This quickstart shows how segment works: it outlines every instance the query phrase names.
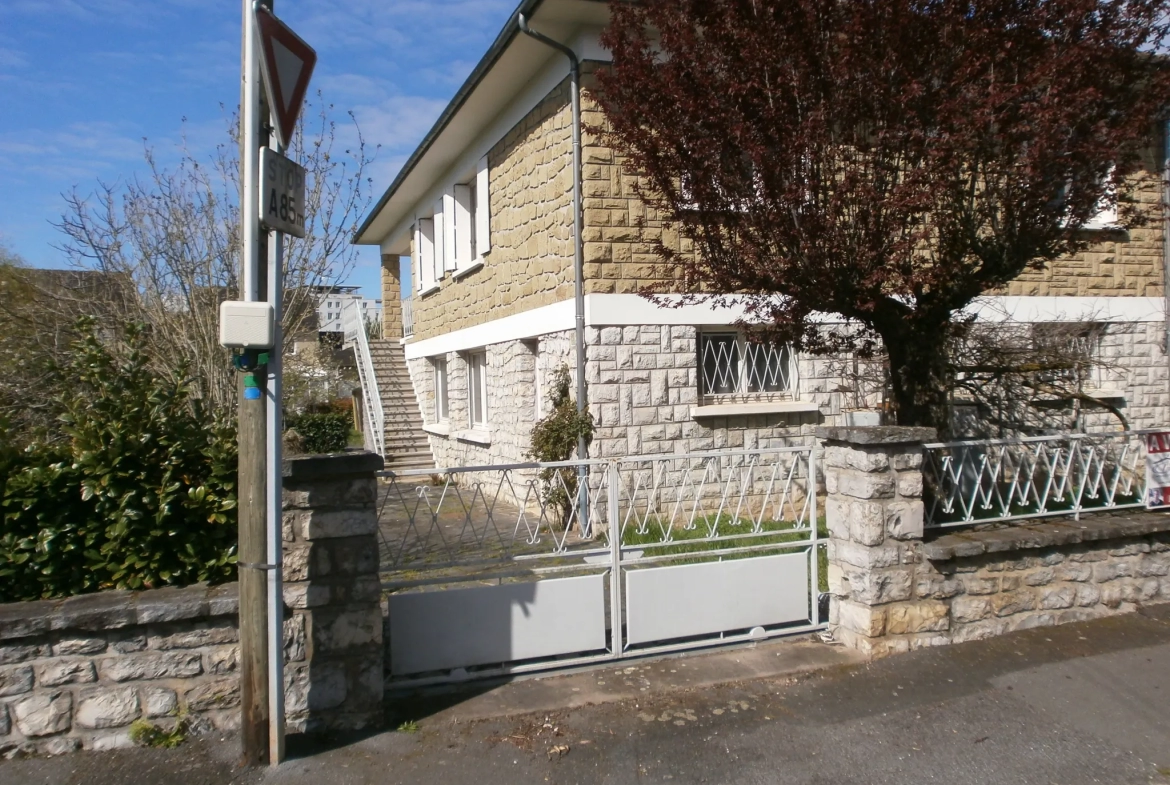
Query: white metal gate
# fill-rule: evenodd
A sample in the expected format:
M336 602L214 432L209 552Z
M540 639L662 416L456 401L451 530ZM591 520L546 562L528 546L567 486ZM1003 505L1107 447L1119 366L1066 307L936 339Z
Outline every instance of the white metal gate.
M392 680L420 684L560 667L819 629L817 597L820 543L815 482L815 445L558 463L463 467L434 471L387 472L381 515L383 586L389 605L388 648Z

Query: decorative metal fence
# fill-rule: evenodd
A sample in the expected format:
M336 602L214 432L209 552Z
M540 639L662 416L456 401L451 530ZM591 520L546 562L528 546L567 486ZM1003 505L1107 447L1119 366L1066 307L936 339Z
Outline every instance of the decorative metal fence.
M391 675L398 682L418 683L532 670L807 631L821 627L815 591L824 570L815 491L815 446L730 451L546 464L520 464L387 473L381 512L383 587L389 602Z
M924 499L927 526L942 527L1142 507L1145 502L1145 466L1141 432L1130 431L1107 434L1074 434L994 440L962 441L924 445Z
M355 299L343 302L341 316L345 347L353 347L362 393L363 411L368 434L374 451L383 456L385 455L385 438L384 413L366 330L366 323L360 301Z

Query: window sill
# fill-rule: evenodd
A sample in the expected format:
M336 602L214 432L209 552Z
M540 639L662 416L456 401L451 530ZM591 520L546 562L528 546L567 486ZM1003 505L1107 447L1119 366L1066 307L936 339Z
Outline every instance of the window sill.
M774 402L750 403L718 404L691 407L691 419L714 417L744 416L758 414L819 412L819 404L807 401L772 401Z
M420 291L418 295L419 298L423 298L435 292L439 291L440 287L440 283L435 283L429 288Z
M460 441L486 446L490 446L492 442L491 434L488 431L472 429L472 430L459 431L454 434L455 438Z
M455 271L452 276L453 280L457 280L474 272L482 268L483 266L483 259L479 258L474 263L467 267Z
M428 424L424 424L422 427L423 431L430 434L446 437L450 435L451 431L449 422L438 422L440 423Z

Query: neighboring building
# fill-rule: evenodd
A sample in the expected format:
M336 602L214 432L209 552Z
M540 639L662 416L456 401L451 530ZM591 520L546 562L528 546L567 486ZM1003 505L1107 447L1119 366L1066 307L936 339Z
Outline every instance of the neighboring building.
M512 18L360 228L357 242L381 247L383 266L384 335L395 351L403 336L399 257L410 259L412 334L402 343L413 389L399 393L398 405L418 410L438 466L524 461L533 423L547 411L545 379L560 362L575 366L570 88L565 57L519 32ZM636 195L614 152L586 131L582 150L586 356L589 407L597 422L592 457L766 446L809 435L816 424L876 421L882 386L850 359L817 358L747 342L735 325L742 312L701 306L659 308L635 292L666 277L648 241L658 239L684 251L686 242L668 231ZM1165 260L1161 222L1133 231L1116 230L1103 217L1099 244L1078 256L1025 275L979 305L982 317L1023 324L1085 324L1094 352L1110 361L1086 385L1123 408L1132 428L1166 424L1170 407L1163 298ZM603 117L587 92L593 74L609 57L597 39L609 16L606 2L528 0L521 5L534 28L572 47L582 61L584 124L599 125ZM1155 204L1162 196L1154 183L1141 196Z
M361 307L364 320L368 323L380 323L383 317L382 300L368 299L358 293L360 287L352 286L316 286L317 314L318 332L343 332L342 319L342 309L348 302L357 301Z

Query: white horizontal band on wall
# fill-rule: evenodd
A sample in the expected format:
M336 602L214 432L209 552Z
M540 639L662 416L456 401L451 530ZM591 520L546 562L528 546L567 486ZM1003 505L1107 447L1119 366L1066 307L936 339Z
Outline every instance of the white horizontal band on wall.
M1164 299L1159 297L981 297L967 309L980 321L1050 322L1058 321L1084 321L1121 323L1160 322L1164 319ZM406 343L405 354L408 359L458 352L512 340L520 340L574 329L574 305L571 299L434 337ZM658 325L697 326L723 326L735 323L744 316L743 306L714 308L700 303L678 307L662 307L636 294L590 294L585 297L585 319L587 327ZM665 300L677 300L680 295L663 295ZM825 316L825 322L840 320Z

